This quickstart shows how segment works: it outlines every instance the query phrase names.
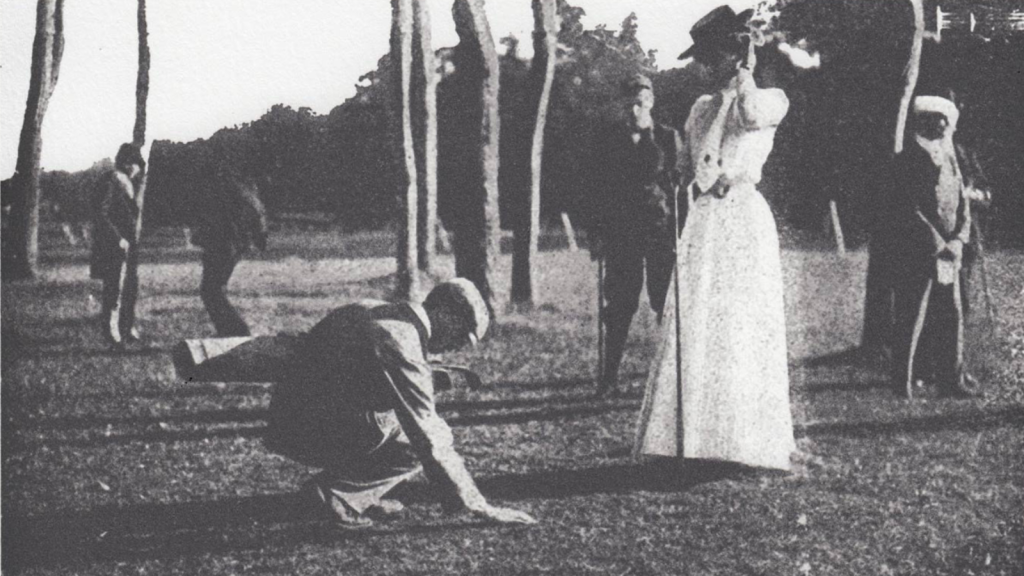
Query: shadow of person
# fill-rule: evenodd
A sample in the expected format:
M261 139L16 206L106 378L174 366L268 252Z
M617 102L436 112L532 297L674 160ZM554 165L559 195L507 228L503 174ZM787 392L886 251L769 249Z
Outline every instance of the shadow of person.
M80 512L57 512L34 516L4 515L2 572L20 572L33 567L60 567L67 570L107 562L155 561L167 559L195 558L244 551L361 541L393 533L428 533L472 528L473 523L439 524L435 522L413 525L401 522L357 530L342 529L332 522L311 514L301 494L290 493L179 503L144 504L129 506L105 506Z
M3 536L3 571L17 572L33 567L64 567L87 566L99 562L191 558L228 552L367 539L385 533L424 533L471 528L480 522L410 524L398 522L356 531L338 530L328 521L311 516L299 492L179 503L141 504L129 506L104 506L79 512L60 511L31 516L5 513ZM486 496L495 500L558 499L581 495L641 491L680 491L735 474L735 467L704 463L693 465L688 461L684 468L661 463L642 465L624 464L574 470L559 470L497 476L483 479L479 484ZM404 485L390 495L408 504L438 502L437 487L418 479Z
M740 475L753 473L752 469L725 462L686 459L682 464L676 459L664 458L640 464L629 463L590 468L559 470L498 476L484 479L479 483L482 491L489 497L501 500L542 499L556 499L604 493L623 493L639 491L671 492L688 490L698 485Z
M296 521L299 501L296 494L268 496L170 504L144 504L124 507L104 506L80 512L57 512L34 516L5 514L3 540L4 571L14 571L34 566L74 566L109 560L153 559L182 556L227 550L232 547L225 537L233 534L230 527Z

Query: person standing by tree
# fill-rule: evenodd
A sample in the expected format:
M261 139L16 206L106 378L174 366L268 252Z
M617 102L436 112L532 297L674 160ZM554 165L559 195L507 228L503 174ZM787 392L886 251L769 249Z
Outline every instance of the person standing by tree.
M231 176L221 176L216 179L216 185L205 203L197 229L192 237L192 243L204 249L202 259L203 269L200 287L200 295L219 336L224 337L250 335L249 327L227 298L226 287L237 264L253 246L262 251L266 249L267 235L267 224L264 206L259 197L258 187L252 182Z
M622 103L623 119L606 129L595 142L591 189L594 197L586 210L591 237L591 256L605 259L604 290L608 304L601 302L603 321L607 328L607 343L598 390L599 396L615 391L618 385L618 374L631 322L638 308L646 268L648 293L651 306L660 320L675 260L676 228L674 221L675 197L682 166L681 141L677 130L653 122L651 112L654 102L653 85L647 77L637 74L625 84ZM680 204L681 213L686 207L685 201ZM680 214L679 223L683 221L685 214Z
M114 167L100 183L94 203L93 244L91 259L91 277L103 280L102 303L103 335L110 345L116 348L140 339L139 331L135 327L135 307L138 291L138 261L136 227L141 214L137 202L138 192L144 180L146 165L139 147L126 143L121 145L115 158Z
M971 258L971 207L954 144L959 112L948 90L939 95L917 95L913 102L907 143L894 160L891 195L897 199L891 221L895 235L903 240L898 250L893 245L894 278L894 317L892 370L894 391L901 397L911 398L918 383L934 379L947 395L965 397L980 395L981 391L975 379L966 371L964 361L965 331L964 324L966 303L969 297L966 279Z

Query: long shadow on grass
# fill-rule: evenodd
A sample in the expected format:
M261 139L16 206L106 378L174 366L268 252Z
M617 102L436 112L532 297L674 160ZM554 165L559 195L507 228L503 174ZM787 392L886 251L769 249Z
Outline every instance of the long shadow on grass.
M512 474L484 479L480 483L481 490L488 496L503 500L540 499L554 499L603 493L620 493L641 491L684 491L697 485L748 472L743 467L729 463L701 462L681 469L671 458L648 465L623 464L573 470L559 470L522 474Z
M3 334L3 354L11 357L4 362L19 360L37 360L51 358L124 357L142 356L166 352L154 343L148 342L141 345L135 344L124 350L114 350L105 344L101 335L100 321L98 317L89 316L49 320L26 326L5 326ZM83 340L93 344L82 346Z
M797 436L837 436L857 438L872 438L882 436L929 432L954 431L963 431L976 432L989 429L1005 427L1024 427L1024 407L1017 406L991 411L971 410L950 414L940 414L900 420L881 421L829 422L807 424L797 429Z
M146 345L142 347L117 350L105 347L85 347L59 348L26 352L22 350L19 360L37 360L49 358L70 359L103 358L118 358L154 356L168 353L166 349L153 345Z
M18 440L27 448L37 446L58 447L65 446L86 447L127 444L135 442L182 442L221 438L257 438L265 434L267 411L263 409L250 410L230 409L205 412L175 417L139 417L133 419L70 417L44 423L26 422L18 428L67 432L73 436ZM974 409L951 414L939 414L906 419L885 421L822 422L795 426L796 437L832 436L867 438L905 434L950 431L978 431L1009 426L1024 427L1024 407L1010 407L999 410L983 411ZM440 411L450 425L456 427L483 425L495 426L591 417L615 412L639 410L639 402L634 399L593 402L552 407L546 404L538 408L494 412L491 407L508 410L513 401L507 403L487 401L479 403L468 402L458 405L460 412L481 403L483 413L456 413L442 405ZM108 424L112 426L128 425L139 426L144 430L108 433L104 429ZM542 404L534 399L523 399L525 405ZM174 427L188 427L182 431Z
M4 290L8 292L3 299L13 305L23 299L29 302L38 303L44 301L64 301L77 299L92 294L98 298L101 287L101 282L97 280L88 280L84 281L53 282L37 281L16 281L4 285Z
M41 422L25 422L20 428L73 434L77 436L55 437L25 441L25 445L56 447L64 446L85 447L125 444L136 442L166 442L199 441L216 438L255 438L263 435L268 414L266 409L228 409L175 416L147 416L127 418L81 416L67 417ZM581 397L576 400L585 404L570 403L552 407L550 399L533 399L455 403L451 407L441 404L439 411L451 426L500 425L525 423L596 416L618 411L637 411L639 406L638 400L603 401L597 402ZM110 433L103 430L108 426L130 425L143 430ZM485 413L462 413L474 409ZM176 431L175 427L186 427L190 429Z
M500 390L544 390L567 389L585 389L596 390L595 378L591 376L576 376L578 377L524 381L499 381L487 386ZM646 372L631 372L620 375L620 381L629 382L646 377Z
M3 569L13 571L46 566L86 566L97 562L170 559L259 549L292 548L299 545L357 543L397 534L426 534L479 527L483 523L462 517L424 524L414 518L379 523L370 529L352 530L333 528L328 521L311 519L297 493L170 504L144 504L126 507L106 506L82 512L59 512L30 517L5 514L3 538ZM681 491L736 474L737 467L707 463L684 471L668 466L617 465L578 470L565 470L500 476L483 479L480 485L487 497L499 501L531 499L556 499L600 493L622 493L640 491ZM437 503L436 489L422 481L405 485L396 496L410 504Z
M438 412L443 415L449 423L474 422L482 417L505 416L523 416L518 410L529 408L539 409L528 413L576 415L578 410L592 409L600 413L617 409L635 408L637 403L626 400L597 401L585 396L562 396L556 397L524 398L443 402L438 405ZM43 431L48 430L61 431L112 426L146 426L163 424L172 425L205 424L248 424L266 422L270 412L265 408L245 409L232 408L168 415L126 416L109 416L87 415L60 416L43 420L24 423L24 427ZM243 389L262 394L269 390L268 386L255 384ZM492 414L493 411L518 411L505 414ZM488 414L467 414L467 412L485 412ZM214 393L207 390L203 395Z
M891 384L883 379L875 378L866 379L860 380L848 380L841 382L809 383L802 388L801 392L805 394L812 395L834 392L862 392L870 390L874 390L891 388Z
M146 504L126 507L106 506L83 512L49 514L33 517L17 517L5 514L3 538L3 569L13 571L36 566L83 566L103 561L154 560L247 550L297 546L302 544L358 542L392 533L427 533L447 528L435 525L376 527L369 530L354 531L334 528L326 521L310 519L296 493L252 497L170 504Z

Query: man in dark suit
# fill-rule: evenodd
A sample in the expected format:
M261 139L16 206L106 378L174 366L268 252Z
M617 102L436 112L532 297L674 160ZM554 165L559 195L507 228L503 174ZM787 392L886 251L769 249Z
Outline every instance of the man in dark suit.
M134 327L135 307L138 291L138 250L140 208L138 204L138 193L144 179L146 164L138 147L125 142L120 148L115 158L114 168L101 182L97 189L97 196L94 200L93 241L91 260L91 277L103 280L102 305L103 335L112 347L123 347L126 343L139 340L139 331Z
M894 236L901 239L900 247L891 254L894 298L894 327L892 335L893 365L893 384L898 395L911 398L918 382L934 381L950 396L973 396L980 392L975 381L964 368L964 325L968 286L965 281L971 253L971 207L953 140L959 113L951 97L924 95L914 98L909 136L903 151L894 160L893 178L895 205L891 220Z
M289 458L324 470L304 486L312 503L342 524L360 526L372 523L371 514L400 510L401 504L383 497L398 485L423 471L439 487L446 510L466 510L482 518L505 523L534 523L534 519L519 510L492 506L482 496L454 447L451 430L436 410L432 372L427 360L427 353L442 353L475 343L485 335L489 322L488 309L473 283L460 278L437 285L423 303L364 301L336 309L304 335L290 376L274 388L270 408L270 422L267 440L268 448Z
M646 268L648 294L651 306L660 320L675 262L675 249L678 231L675 225L675 207L681 167L686 164L682 154L682 144L678 131L654 122L651 116L654 99L652 82L643 75L637 75L626 84L622 101L623 119L602 132L595 143L590 186L593 195L584 211L584 224L589 230L592 257L605 259L604 288L606 303L601 303L603 322L607 329L606 348L598 390L599 396L614 391L618 388L618 375L631 321L638 308ZM679 225L684 221L687 201L679 199Z
M222 176L215 179L217 184L200 204L203 208L192 242L204 249L202 260L203 267L200 295L219 336L223 337L251 335L248 325L230 302L226 293L226 288L235 268L244 255L253 247L261 251L265 250L267 239L267 221L264 207L255 184L237 177Z

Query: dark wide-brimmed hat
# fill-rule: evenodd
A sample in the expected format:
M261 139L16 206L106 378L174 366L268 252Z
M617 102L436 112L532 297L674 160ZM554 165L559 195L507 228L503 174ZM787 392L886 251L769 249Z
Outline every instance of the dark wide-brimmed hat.
M694 44L679 56L680 60L693 56L696 51L716 47L733 47L737 34L747 31L747 23L754 13L753 9L746 10L738 14L728 5L723 5L712 10L698 21L689 31Z

